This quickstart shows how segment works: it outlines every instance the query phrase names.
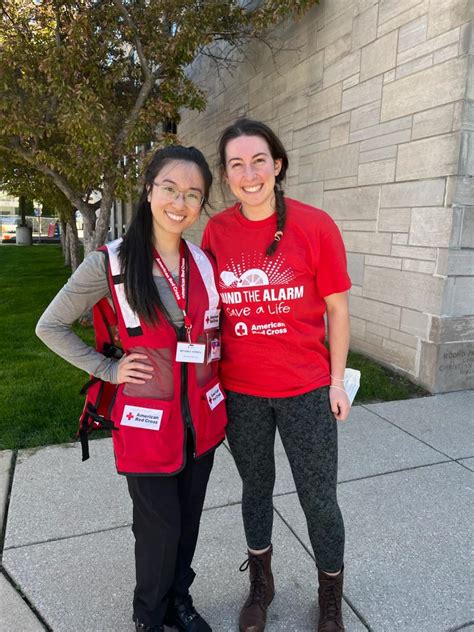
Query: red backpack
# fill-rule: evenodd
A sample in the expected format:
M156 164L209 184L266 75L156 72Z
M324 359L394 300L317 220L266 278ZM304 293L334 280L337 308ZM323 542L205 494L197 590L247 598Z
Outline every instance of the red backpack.
M77 435L80 439L82 450L82 461L89 459L89 450L88 441L90 433L96 430L116 430L114 423L108 419L110 410L117 385L102 380L92 376L90 380L84 385L80 392L82 395L86 395L85 405L79 420L79 429ZM106 356L120 359L123 354L118 334L117 317L114 309L109 302L107 298L103 298L94 306L92 311L95 336L95 349Z

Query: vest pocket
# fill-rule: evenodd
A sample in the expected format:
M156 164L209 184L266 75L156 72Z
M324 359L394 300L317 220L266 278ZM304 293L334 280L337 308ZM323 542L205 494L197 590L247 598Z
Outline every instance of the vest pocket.
M154 471L158 472L165 471L169 468L176 469L176 456L182 454L183 434L182 423L177 423L172 417L173 402L151 398L133 397L124 394L123 384L118 389L114 405L110 414L118 430L114 434L114 447L119 471L125 471L136 473Z

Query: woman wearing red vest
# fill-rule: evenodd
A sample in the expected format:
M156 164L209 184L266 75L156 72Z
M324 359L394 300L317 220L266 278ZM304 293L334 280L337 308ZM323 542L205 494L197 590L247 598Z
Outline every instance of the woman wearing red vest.
M202 250L182 239L182 233L197 220L208 196L213 177L203 156L196 148L173 146L157 151L145 173L145 182L135 216L125 236L88 256L43 314L37 326L38 336L58 354L110 386L114 384L108 415L115 427L112 434L117 471L126 476L133 507L133 531L135 538L136 583L133 606L136 631L162 632L166 623L186 632L208 632L212 629L195 610L189 590L195 575L191 567L196 544L207 483L212 468L215 448L223 441L226 416L223 392L218 381L217 364L220 354L218 293L215 283L213 266ZM119 360L88 347L71 330L71 324L85 311L105 298L109 299L115 311L120 342L124 355ZM102 331L97 323L96 335Z
M206 226L202 244L216 259L219 277L219 289L223 306L223 356L220 368L222 383L227 392L228 441L243 482L242 510L248 549L248 565L250 572L250 593L240 613L239 627L242 632L261 632L265 628L267 608L274 596L274 582L271 569L273 508L272 497L275 478L274 447L275 433L278 429L291 466L299 499L304 511L318 570L319 588L319 632L340 632L344 630L341 609L343 570L344 526L336 495L337 471L337 420L346 420L350 407L343 381L349 338L347 291L350 286L343 243L336 225L324 211L284 197L281 188L288 166L288 158L282 143L267 125L247 119L240 119L223 131L218 148L221 171L237 203L212 218ZM329 350L325 346L325 313L327 317Z

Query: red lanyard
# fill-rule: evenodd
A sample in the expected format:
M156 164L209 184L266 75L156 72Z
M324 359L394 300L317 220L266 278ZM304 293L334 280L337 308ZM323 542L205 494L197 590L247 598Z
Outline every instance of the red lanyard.
M191 335L192 323L186 312L186 259L184 255L184 246L181 241L180 250L179 273L179 288L158 252L154 248L154 257L164 277L168 283L173 293L177 303L183 314L185 326L189 343L191 343Z

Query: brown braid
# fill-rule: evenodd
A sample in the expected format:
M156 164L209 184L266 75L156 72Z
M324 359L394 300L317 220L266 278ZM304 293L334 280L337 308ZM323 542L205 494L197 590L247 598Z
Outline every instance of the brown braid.
M275 236L273 240L266 250L266 256L272 256L275 252L278 246L280 240L283 235L286 222L286 204L284 198L284 193L279 183L277 183L274 188L275 192L276 218L277 219Z

